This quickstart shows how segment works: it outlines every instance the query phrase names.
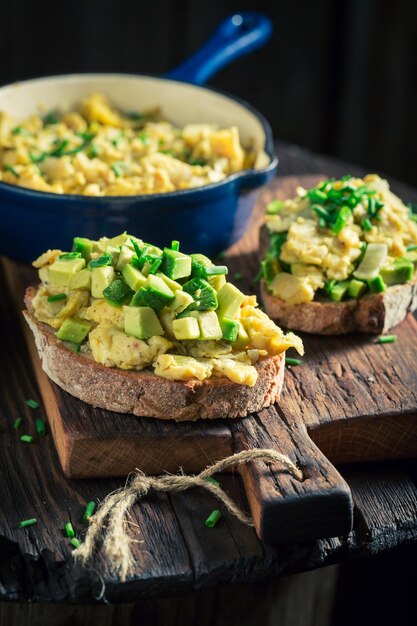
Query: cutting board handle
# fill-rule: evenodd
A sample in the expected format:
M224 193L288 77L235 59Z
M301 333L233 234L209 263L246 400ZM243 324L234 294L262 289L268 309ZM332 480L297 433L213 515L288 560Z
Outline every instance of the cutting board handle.
M351 530L353 521L353 505L350 489L340 474L310 439L303 424L285 422L278 408L269 409L254 416L233 423L232 428L235 452L255 447L272 448L286 455L302 470L304 480L298 481L279 465L270 466L263 462L254 462L239 468L258 535L264 540L270 543L284 543L310 540L346 534Z

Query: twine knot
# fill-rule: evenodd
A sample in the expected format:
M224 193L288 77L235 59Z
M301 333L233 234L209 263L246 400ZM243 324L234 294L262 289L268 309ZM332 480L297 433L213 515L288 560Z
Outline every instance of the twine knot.
M180 492L196 487L200 487L212 493L226 508L230 513L244 524L250 526L254 526L252 518L235 505L231 498L214 482L206 481L212 475L240 465L255 461L261 461L269 463L280 463L297 480L302 481L302 472L288 457L271 449L251 449L234 454L211 465L197 475L172 474L166 474L159 476L149 476L138 470L127 485L111 494L102 502L95 515L91 517L89 526L83 543L72 554L85 565L90 561L94 554L100 539L103 541L103 550L115 570L119 575L122 581L133 571L134 561L131 549L132 538L126 532L127 521L126 516L128 511L136 502L144 497L152 490L162 492Z

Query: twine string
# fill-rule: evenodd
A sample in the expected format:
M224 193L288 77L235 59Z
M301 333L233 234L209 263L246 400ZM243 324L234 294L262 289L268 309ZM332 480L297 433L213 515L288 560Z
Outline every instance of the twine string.
M133 571L134 563L131 547L132 540L127 532L126 518L129 510L136 502L144 497L152 490L162 492L179 492L198 487L205 489L214 495L234 517L247 526L254 526L252 518L242 511L225 492L222 488L206 479L230 468L256 461L262 461L268 463L280 463L298 481L302 480L302 472L288 457L272 449L253 449L242 451L215 462L197 475L175 475L149 476L140 471L136 473L126 487L109 494L99 507L95 515L91 517L89 526L84 541L73 553L86 566L91 560L101 539L103 551L122 581Z

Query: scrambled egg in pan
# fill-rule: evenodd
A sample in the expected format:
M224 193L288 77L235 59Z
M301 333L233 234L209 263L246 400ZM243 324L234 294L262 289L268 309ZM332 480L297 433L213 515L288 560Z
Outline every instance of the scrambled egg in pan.
M395 195L390 191L388 183L376 175L368 175L363 179L347 176L339 180L324 181L311 189L298 188L296 197L282 201L276 200L267 207L266 224L269 233L270 247L262 264L263 276L272 294L290 304L307 303L318 297L330 297L333 301L349 297L360 297L366 293L383 291L387 285L405 282L415 273L413 263L417 263L417 216ZM374 255L385 251L383 262L362 286L357 284L355 274L367 250ZM353 287L349 284L352 279L356 282ZM359 274L363 281L366 274Z
M114 108L104 94L91 95L79 105L78 110L65 113L52 112L42 117L36 115L17 123L4 113L0 113L0 181L40 191L91 196L118 196L159 193L192 188L220 181L230 174L253 166L255 152L249 148L245 151L241 144L237 127L219 129L213 123L190 124L180 128L161 118L156 110L144 114L124 113Z
M182 254L176 241L164 251L125 233L112 239L104 237L97 241L75 237L73 251L50 250L40 256L33 264L39 271L41 283L32 302L36 318L54 328L57 337L73 349L108 367L137 370L150 369L157 375L173 380L202 380L214 377L226 378L238 384L254 386L258 376L254 363L270 356L278 355L293 347L303 354L302 340L291 332L286 334L259 309L255 296L246 296L226 280L227 266L215 266L206 256Z

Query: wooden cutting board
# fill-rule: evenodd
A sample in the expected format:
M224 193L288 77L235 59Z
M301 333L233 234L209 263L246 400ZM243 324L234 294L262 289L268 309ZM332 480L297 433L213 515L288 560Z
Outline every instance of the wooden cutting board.
M47 379L41 368L31 334L26 333L54 440L64 473L71 478L125 476L137 468L147 473L176 472L181 468L186 472L198 472L210 463L234 452L250 448L271 447L289 456L303 471L304 481L297 482L278 466L254 463L239 469L258 534L267 541L276 542L300 541L349 533L352 524L353 508L350 490L333 464L411 457L417 455L417 323L411 315L395 331L399 339L396 344L377 345L373 337L354 335L343 337L324 337L304 336L306 355L301 366L288 368L282 398L277 405L243 419L179 424L114 413L89 406L69 395ZM258 273L257 234L265 203L276 197L282 198L293 195L298 185L310 186L316 183L319 177L279 178L263 191L258 200L250 227L244 238L226 254L231 280L248 293L255 293L257 288L252 279ZM21 284L28 281L28 272L7 261L5 265L17 306L21 303ZM238 271L243 278L233 279Z

